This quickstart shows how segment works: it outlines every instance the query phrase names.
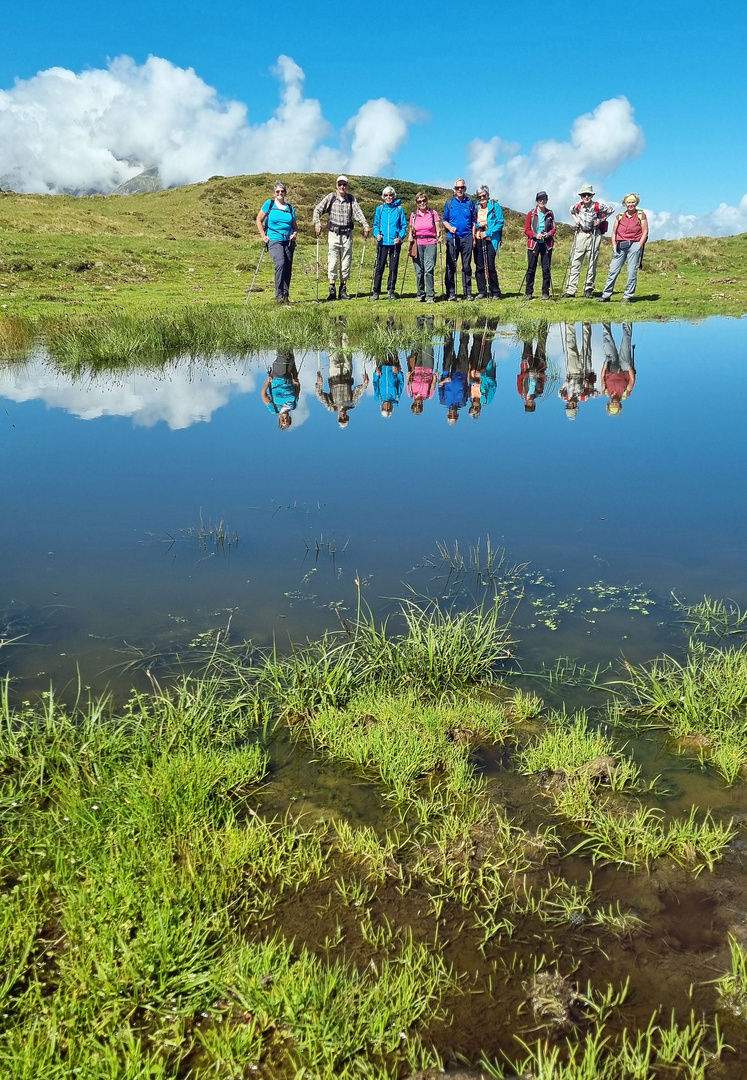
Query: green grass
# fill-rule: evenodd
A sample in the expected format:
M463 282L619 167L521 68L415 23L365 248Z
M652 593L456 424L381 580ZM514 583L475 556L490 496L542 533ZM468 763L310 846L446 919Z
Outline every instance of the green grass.
M647 665L627 665L629 677L620 690L621 715L641 719L664 728L683 750L697 753L711 761L728 783L733 783L742 776L747 765L747 645L741 644L731 648L710 645L703 641L695 640L690 643L684 662L665 655Z
M274 179L268 174L212 179L204 183L142 195L83 198L4 194L0 198L0 357L15 358L27 349L30 338L40 334L67 363L86 358L86 347L108 363L131 363L136 357L161 358L185 351L264 347L265 333L241 337L242 322L238 317L262 250L253 220ZM638 302L625 310L626 319L704 317L711 314L742 315L747 309L747 234L734 237L651 242L648 246L638 285ZM273 344L304 345L317 335L320 308L316 305L316 246L311 225L312 206L334 186L334 175L288 175L288 195L298 210L301 234L291 298L299 307L281 311ZM527 262L522 214L505 208L507 221L499 262L500 285L509 298L504 302L474 305L450 304L447 315L439 307L437 320L485 312L510 324L530 318L517 295ZM330 305L335 316L343 315L376 338L375 321L390 312L409 320L423 309L414 302L414 274L408 272L404 301L374 309L365 299ZM582 299L542 305L541 317L554 321L600 319L598 304ZM248 307L265 316L268 331L273 323L271 260L265 258ZM358 177L351 186L370 222L386 178ZM560 225L554 260L554 285L559 293L570 249L571 229ZM367 243L359 293L367 298L371 280L375 244ZM601 288L610 258L610 244L604 241L596 284ZM356 236L352 293L357 290L362 237ZM396 182L410 211L416 185ZM431 188L434 207L450 192ZM320 293L324 294L325 262L322 244ZM193 322L207 324L202 334ZM613 302L604 317L618 310ZM302 271L302 258L312 281ZM323 320L331 314L325 305Z

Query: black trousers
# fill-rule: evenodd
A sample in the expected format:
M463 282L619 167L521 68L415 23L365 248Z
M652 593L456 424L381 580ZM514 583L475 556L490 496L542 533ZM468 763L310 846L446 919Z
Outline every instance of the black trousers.
M500 294L500 290L496 267L496 252L491 241L487 237L483 240L478 238L475 242L474 249L477 288L478 296L487 296L496 297ZM486 281L486 272L485 261L487 261L487 284Z
M542 275L542 297L549 297L551 292L551 265L552 249L543 241L538 241L534 249L527 252L528 262L525 285L525 293L529 296L533 295L535 277L538 259L541 259Z
M470 296L472 276L471 268L472 252L472 238L471 234L461 237L457 237L449 233L447 237L446 248L446 261L445 282L447 298L455 294L455 280L458 260L461 256L463 291L464 297Z
M387 289L389 293L394 293L396 289L396 284L401 247L401 244L384 245L383 243L378 243L377 248L373 288L373 294L379 295L383 276L387 261L389 259L389 271Z

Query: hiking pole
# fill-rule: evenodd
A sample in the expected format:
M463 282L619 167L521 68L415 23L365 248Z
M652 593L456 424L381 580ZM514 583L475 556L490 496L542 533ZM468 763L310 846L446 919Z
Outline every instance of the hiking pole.
M317 234L316 241L316 298L317 304L319 301L319 237Z
M486 237L482 237L483 268L484 286L486 297L490 297L492 293L492 287L489 278L489 271L487 257ZM479 291L479 281L478 283L478 293Z
M576 227L567 263L564 277L561 289L561 294L565 294L566 283L568 279L571 265L575 249L577 236L578 236L578 227ZM593 242L593 234L592 236L592 244Z
M361 259L359 271L359 276L356 291L356 299L358 298L363 265L367 240L368 239L364 236L363 246Z
M443 242L438 240L439 279L440 277L441 291L440 299L443 301L445 294L445 283L443 267L443 256L442 254Z
M411 259L408 253L406 260L405 270L403 276L401 289L400 294L400 299L402 299L404 294L404 286L406 279L408 267Z
M249 296L251 294L262 262L264 254L269 251L269 244L264 244L261 251L259 260L249 289L244 302L244 306L246 306L248 302Z

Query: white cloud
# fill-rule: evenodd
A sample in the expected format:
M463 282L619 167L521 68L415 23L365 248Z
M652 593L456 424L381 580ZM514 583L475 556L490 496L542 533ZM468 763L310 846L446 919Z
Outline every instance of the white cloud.
M643 131L634 121L634 110L627 98L619 97L601 103L591 113L578 117L574 122L569 141L544 140L536 143L528 154L519 154L519 145L505 142L497 135L486 141L474 140L467 148L469 182L474 189L479 183L487 183L495 197L506 205L519 208L532 206L538 189L547 189L551 205L560 219L568 218L567 209L577 197L579 186L586 181L592 182L602 196L602 182L628 159L638 156L646 146Z
M699 216L674 213L666 211L658 212L646 210L652 239L676 239L693 236L724 236L747 232L747 193L740 199L739 206L732 206L722 202L716 209Z
M168 186L203 180L214 174L228 175L266 171L361 171L377 173L388 166L407 136L409 124L417 118L413 110L382 99L366 102L344 126L335 146L323 142L336 137L317 100L304 97L304 71L288 56L279 56L274 72L280 83L280 104L269 120L251 125L245 103L224 100L191 69L180 68L163 58L151 57L140 66L127 56L112 60L107 69L76 72L53 67L0 93L0 172L16 190L41 193L107 191L138 173L144 165L157 165L163 182Z

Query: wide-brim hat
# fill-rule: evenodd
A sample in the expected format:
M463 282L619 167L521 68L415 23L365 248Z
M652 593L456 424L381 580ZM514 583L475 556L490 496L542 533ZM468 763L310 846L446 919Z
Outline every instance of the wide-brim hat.
M582 186L579 190L578 195L582 196L586 194L591 195L596 194L592 185L587 183Z

